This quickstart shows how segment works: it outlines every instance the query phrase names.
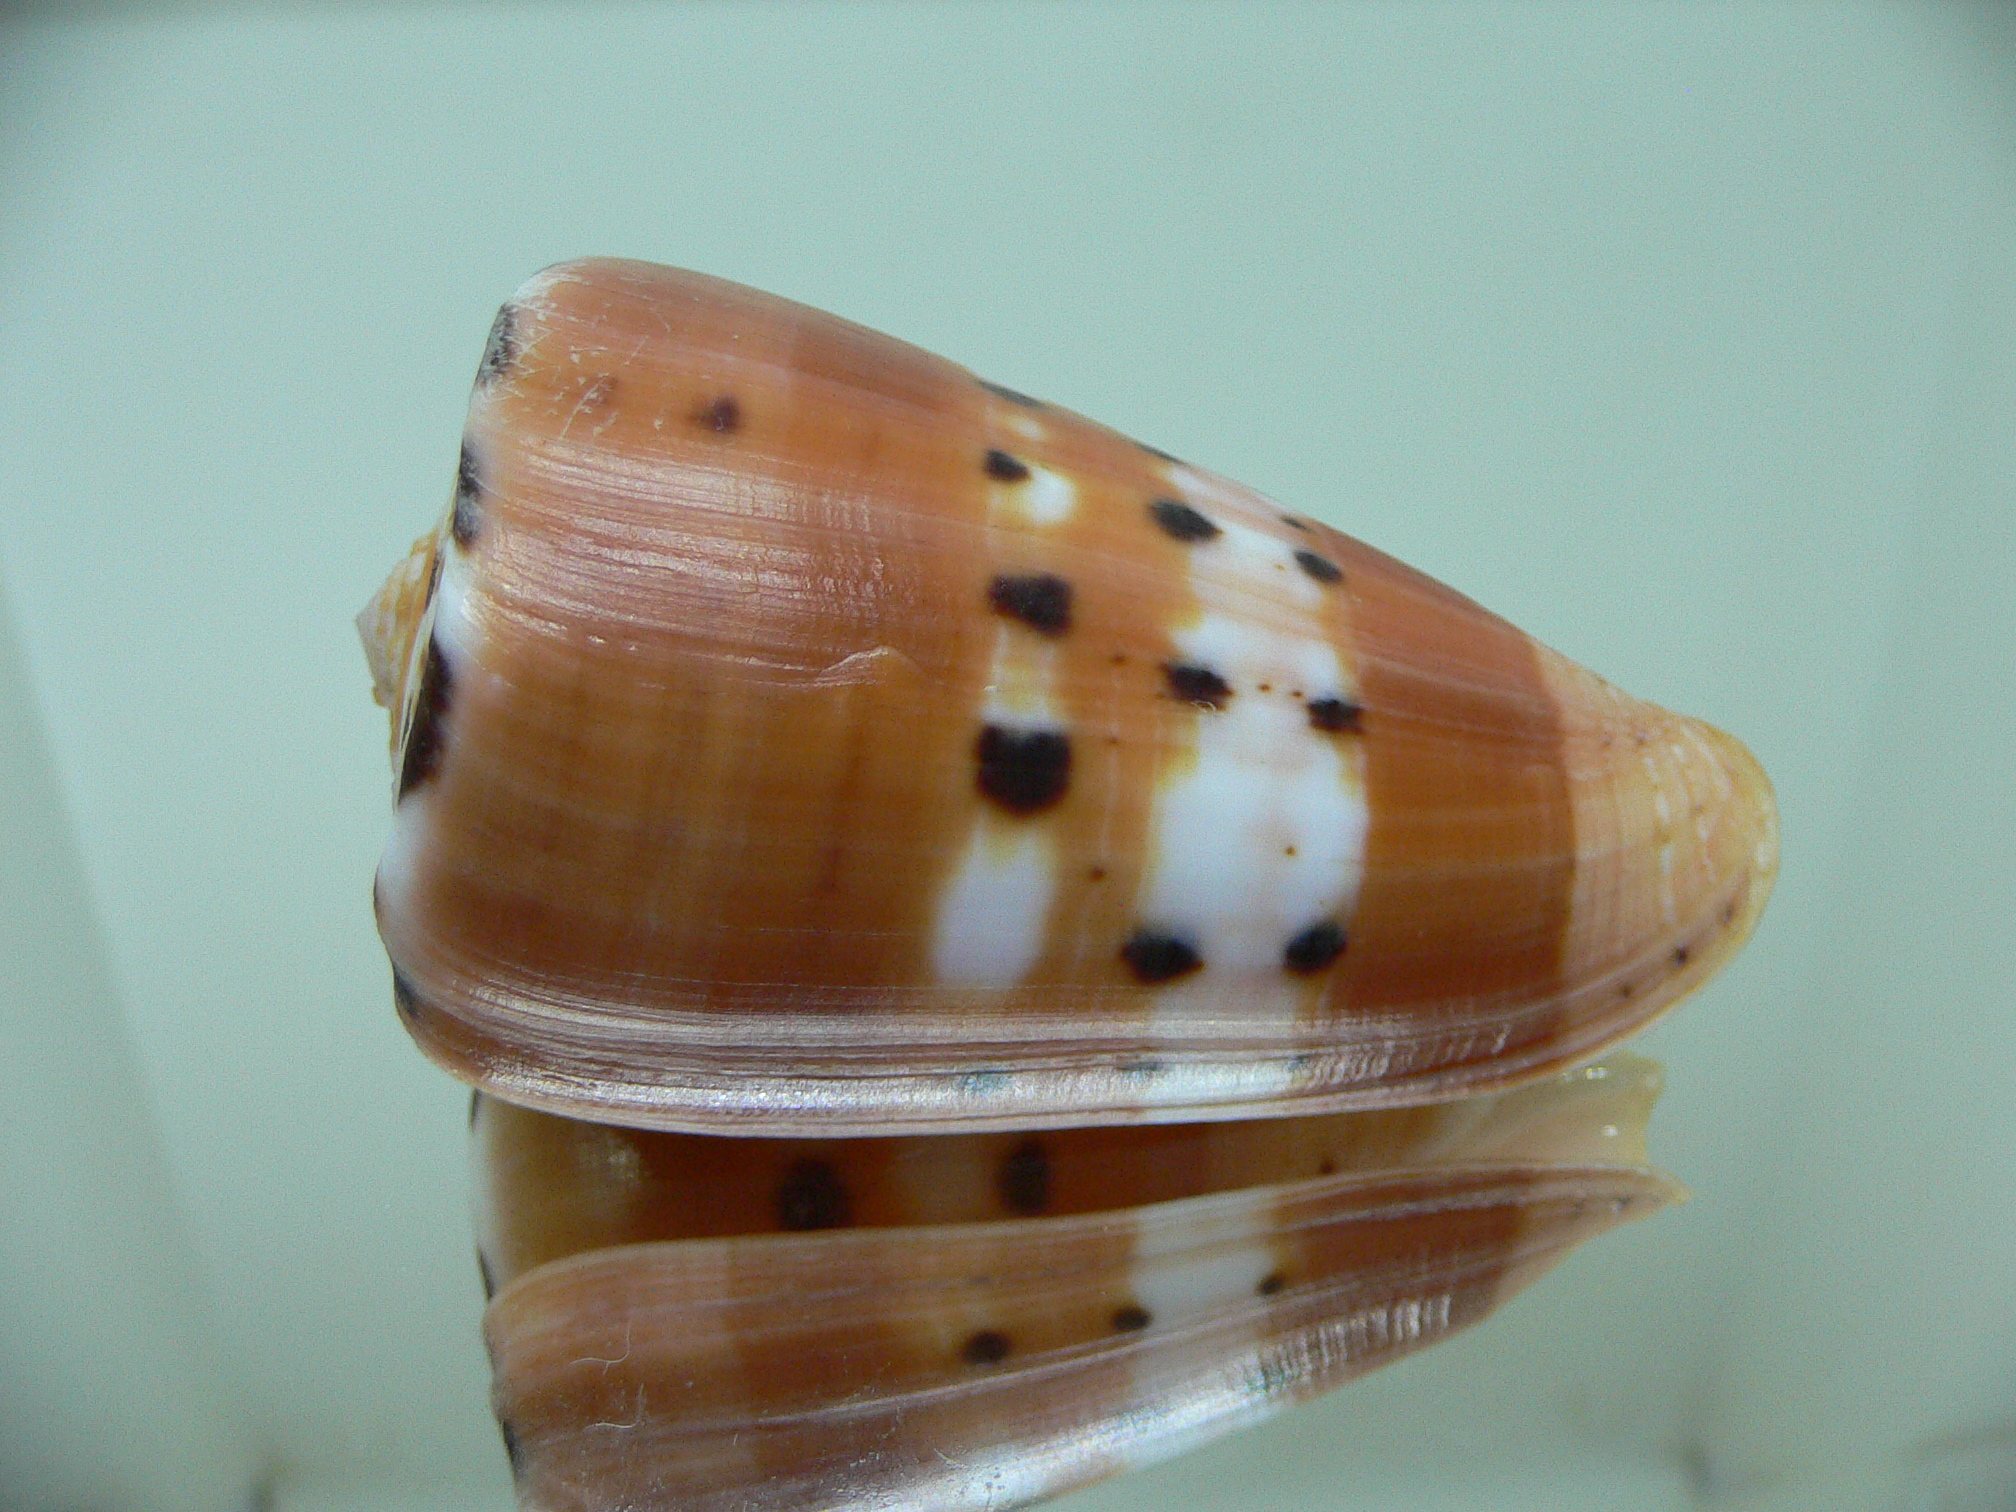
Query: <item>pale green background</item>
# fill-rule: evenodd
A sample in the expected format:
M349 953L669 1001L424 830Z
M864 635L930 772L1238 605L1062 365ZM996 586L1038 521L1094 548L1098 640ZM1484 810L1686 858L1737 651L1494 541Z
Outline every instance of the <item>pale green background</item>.
M2016 835L2016 55L2005 11L1934 6L730 5L0 9L0 575L0 1325L0 1505L28 1509L502 1509L509 1489L488 1413L464 1195L462 1097L395 1025L367 893L388 816L386 754L349 617L446 498L472 366L494 307L530 271L567 255L614 253L699 268L837 310L1249 482L1437 574L1622 684L1741 733L1777 778L1786 835L1782 885L1750 954L1650 1039L1673 1073L1654 1146L1696 1201L1594 1246L1483 1329L1243 1437L1066 1504L1094 1509L1894 1509L1983 1512L2016 1507Z

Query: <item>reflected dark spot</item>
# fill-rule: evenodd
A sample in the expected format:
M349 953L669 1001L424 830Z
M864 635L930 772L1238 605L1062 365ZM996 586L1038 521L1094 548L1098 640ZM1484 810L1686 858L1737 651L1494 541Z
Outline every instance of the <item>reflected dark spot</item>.
M420 1009L419 1000L414 990L403 974L395 968L392 974L392 981L395 1009L400 1017L410 1025L418 1021Z
M456 543L466 549L473 544L479 529L481 499L483 490L476 463L466 440L461 446L451 517L451 534Z
M1001 482L1020 482L1029 479L1030 469L1026 464L1008 452L991 448L986 454L983 466L989 476Z
M1278 1294L1286 1286L1286 1279L1279 1270L1271 1272L1260 1280L1256 1287L1256 1293L1261 1296L1272 1296Z
M1164 673L1171 693L1177 700L1205 706L1220 711L1233 694L1231 688L1216 672L1208 668L1186 664L1165 664Z
M486 1257L479 1246L476 1255L484 1297L486 1301L494 1298L496 1290L494 1278Z
M452 696L452 678L436 638L431 636L423 662L412 721L403 755L397 796L401 800L416 787L429 781L437 775L444 752L443 724Z
M1003 1163L998 1175L997 1186L1003 1202L1012 1211L1026 1215L1040 1214L1048 1207L1050 1196L1050 1168L1046 1150L1040 1139L1029 1138L1015 1147Z
M476 379L478 388L487 387L505 374L518 356L515 309L507 303L499 309L487 336Z
M500 1418L499 1427L509 1463L515 1476L522 1472L521 1451L517 1437L510 1423Z
M1117 1308L1112 1315L1112 1324L1115 1330L1121 1332L1131 1332L1140 1331L1148 1327L1152 1321L1152 1314L1137 1304L1128 1304Z
M974 1365L996 1364L1005 1359L1011 1351L1011 1342L1005 1334L992 1330L977 1331L967 1339L961 1349L961 1357L967 1364Z
M691 417L695 425L719 435L729 435L740 429L742 417L739 401L732 396L723 395L696 408Z
M1221 527L1190 506L1177 500L1165 498L1154 501L1147 507L1156 525L1174 539L1187 542L1208 541L1222 534Z
M780 1227L793 1232L846 1227L850 1220L850 1204L847 1192L830 1165L824 1161L807 1158L795 1162L786 1173L776 1192L776 1205Z
M1137 931L1122 948L1120 955L1143 984L1155 984L1181 977L1202 968L1202 960L1193 946L1174 935L1144 928Z
M1145 453L1172 464L1179 463L1179 459L1166 451L1148 444L1137 441L1134 444Z
M468 1126L472 1131L475 1126L482 1099L481 1091L472 1089L470 1099L468 1113Z
M1040 573L1023 575L1009 574L996 575L989 588L989 601L996 612L1019 620L1042 633L1054 636L1063 634L1071 626L1072 588L1066 580L1053 574Z
M1329 966L1346 948L1346 933L1336 922L1325 920L1304 929L1289 941L1284 950L1284 966L1290 972L1306 975L1320 971Z
M976 744L977 780L982 793L1004 808L1016 814L1033 814L1061 800L1068 786L1071 758L1069 737L1062 732L1049 730L1016 730L990 724L983 728Z
M1297 550L1294 554L1296 562L1310 577L1321 583L1333 584L1342 580L1343 574L1340 568L1328 559L1308 550Z
M1041 401L1013 389L983 379L977 380L983 389L1008 402L1030 409L1041 409L1045 407Z
M1308 533L1312 529L1306 522L1291 516L1281 516L1283 522L1292 528Z
M1362 707L1354 702L1336 697L1309 701L1307 708L1311 724L1314 728L1331 733L1362 733Z
M1676 946L1672 952L1672 961L1675 967L1683 967L1688 964L1691 957L1691 950L1687 945Z

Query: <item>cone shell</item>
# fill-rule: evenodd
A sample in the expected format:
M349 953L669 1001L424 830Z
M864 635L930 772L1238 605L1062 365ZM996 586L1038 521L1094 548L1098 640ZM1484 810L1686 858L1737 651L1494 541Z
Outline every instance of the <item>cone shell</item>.
M1462 597L1371 549L1241 487L888 338L734 284L635 263L563 264L528 283L501 313L482 362L448 519L395 575L363 621L395 723L396 829L378 874L377 911L409 1029L437 1062L506 1098L564 1113L659 1128L829 1135L1230 1118L1444 1099L1547 1074L1636 1029L1718 968L1755 923L1776 863L1770 788L1746 750L1716 730L1630 699Z
M601 1128L484 1100L478 1120L485 1272L503 1286L484 1321L496 1373L494 1398L525 1506L568 1509L973 1508L1017 1506L1171 1454L1331 1387L1476 1321L1591 1234L1658 1209L1676 1189L1638 1164L1657 1068L1629 1058L1507 1094L1447 1106L1266 1122L885 1140L770 1141Z

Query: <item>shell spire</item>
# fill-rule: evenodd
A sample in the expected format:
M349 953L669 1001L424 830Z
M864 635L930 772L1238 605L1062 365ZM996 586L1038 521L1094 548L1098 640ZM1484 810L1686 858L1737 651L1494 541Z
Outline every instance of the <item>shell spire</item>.
M650 1127L838 1134L1245 1117L1437 1100L1544 1075L1631 1033L1717 970L1756 922L1775 868L1775 814L1761 769L1732 738L1629 698L1439 583L1253 492L884 336L734 284L637 263L589 260L549 269L505 306L482 362L448 516L367 613L378 678L395 702L397 822L378 877L378 914L409 1028L427 1053L460 1077L532 1106Z

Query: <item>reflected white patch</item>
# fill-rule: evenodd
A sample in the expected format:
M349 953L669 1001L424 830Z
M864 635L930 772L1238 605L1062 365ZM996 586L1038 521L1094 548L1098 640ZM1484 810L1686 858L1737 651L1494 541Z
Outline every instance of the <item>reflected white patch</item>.
M1153 1327L1190 1321L1213 1311L1253 1301L1261 1283L1275 1268L1272 1253L1254 1226L1252 1243L1211 1250L1174 1259L1138 1260L1130 1280L1134 1299L1151 1314Z
M939 980L951 986L1006 987L1021 981L1041 955L1056 879L1054 849L1047 831L1023 825L1006 832L989 822L977 824L959 864L939 901L933 945L933 966Z

